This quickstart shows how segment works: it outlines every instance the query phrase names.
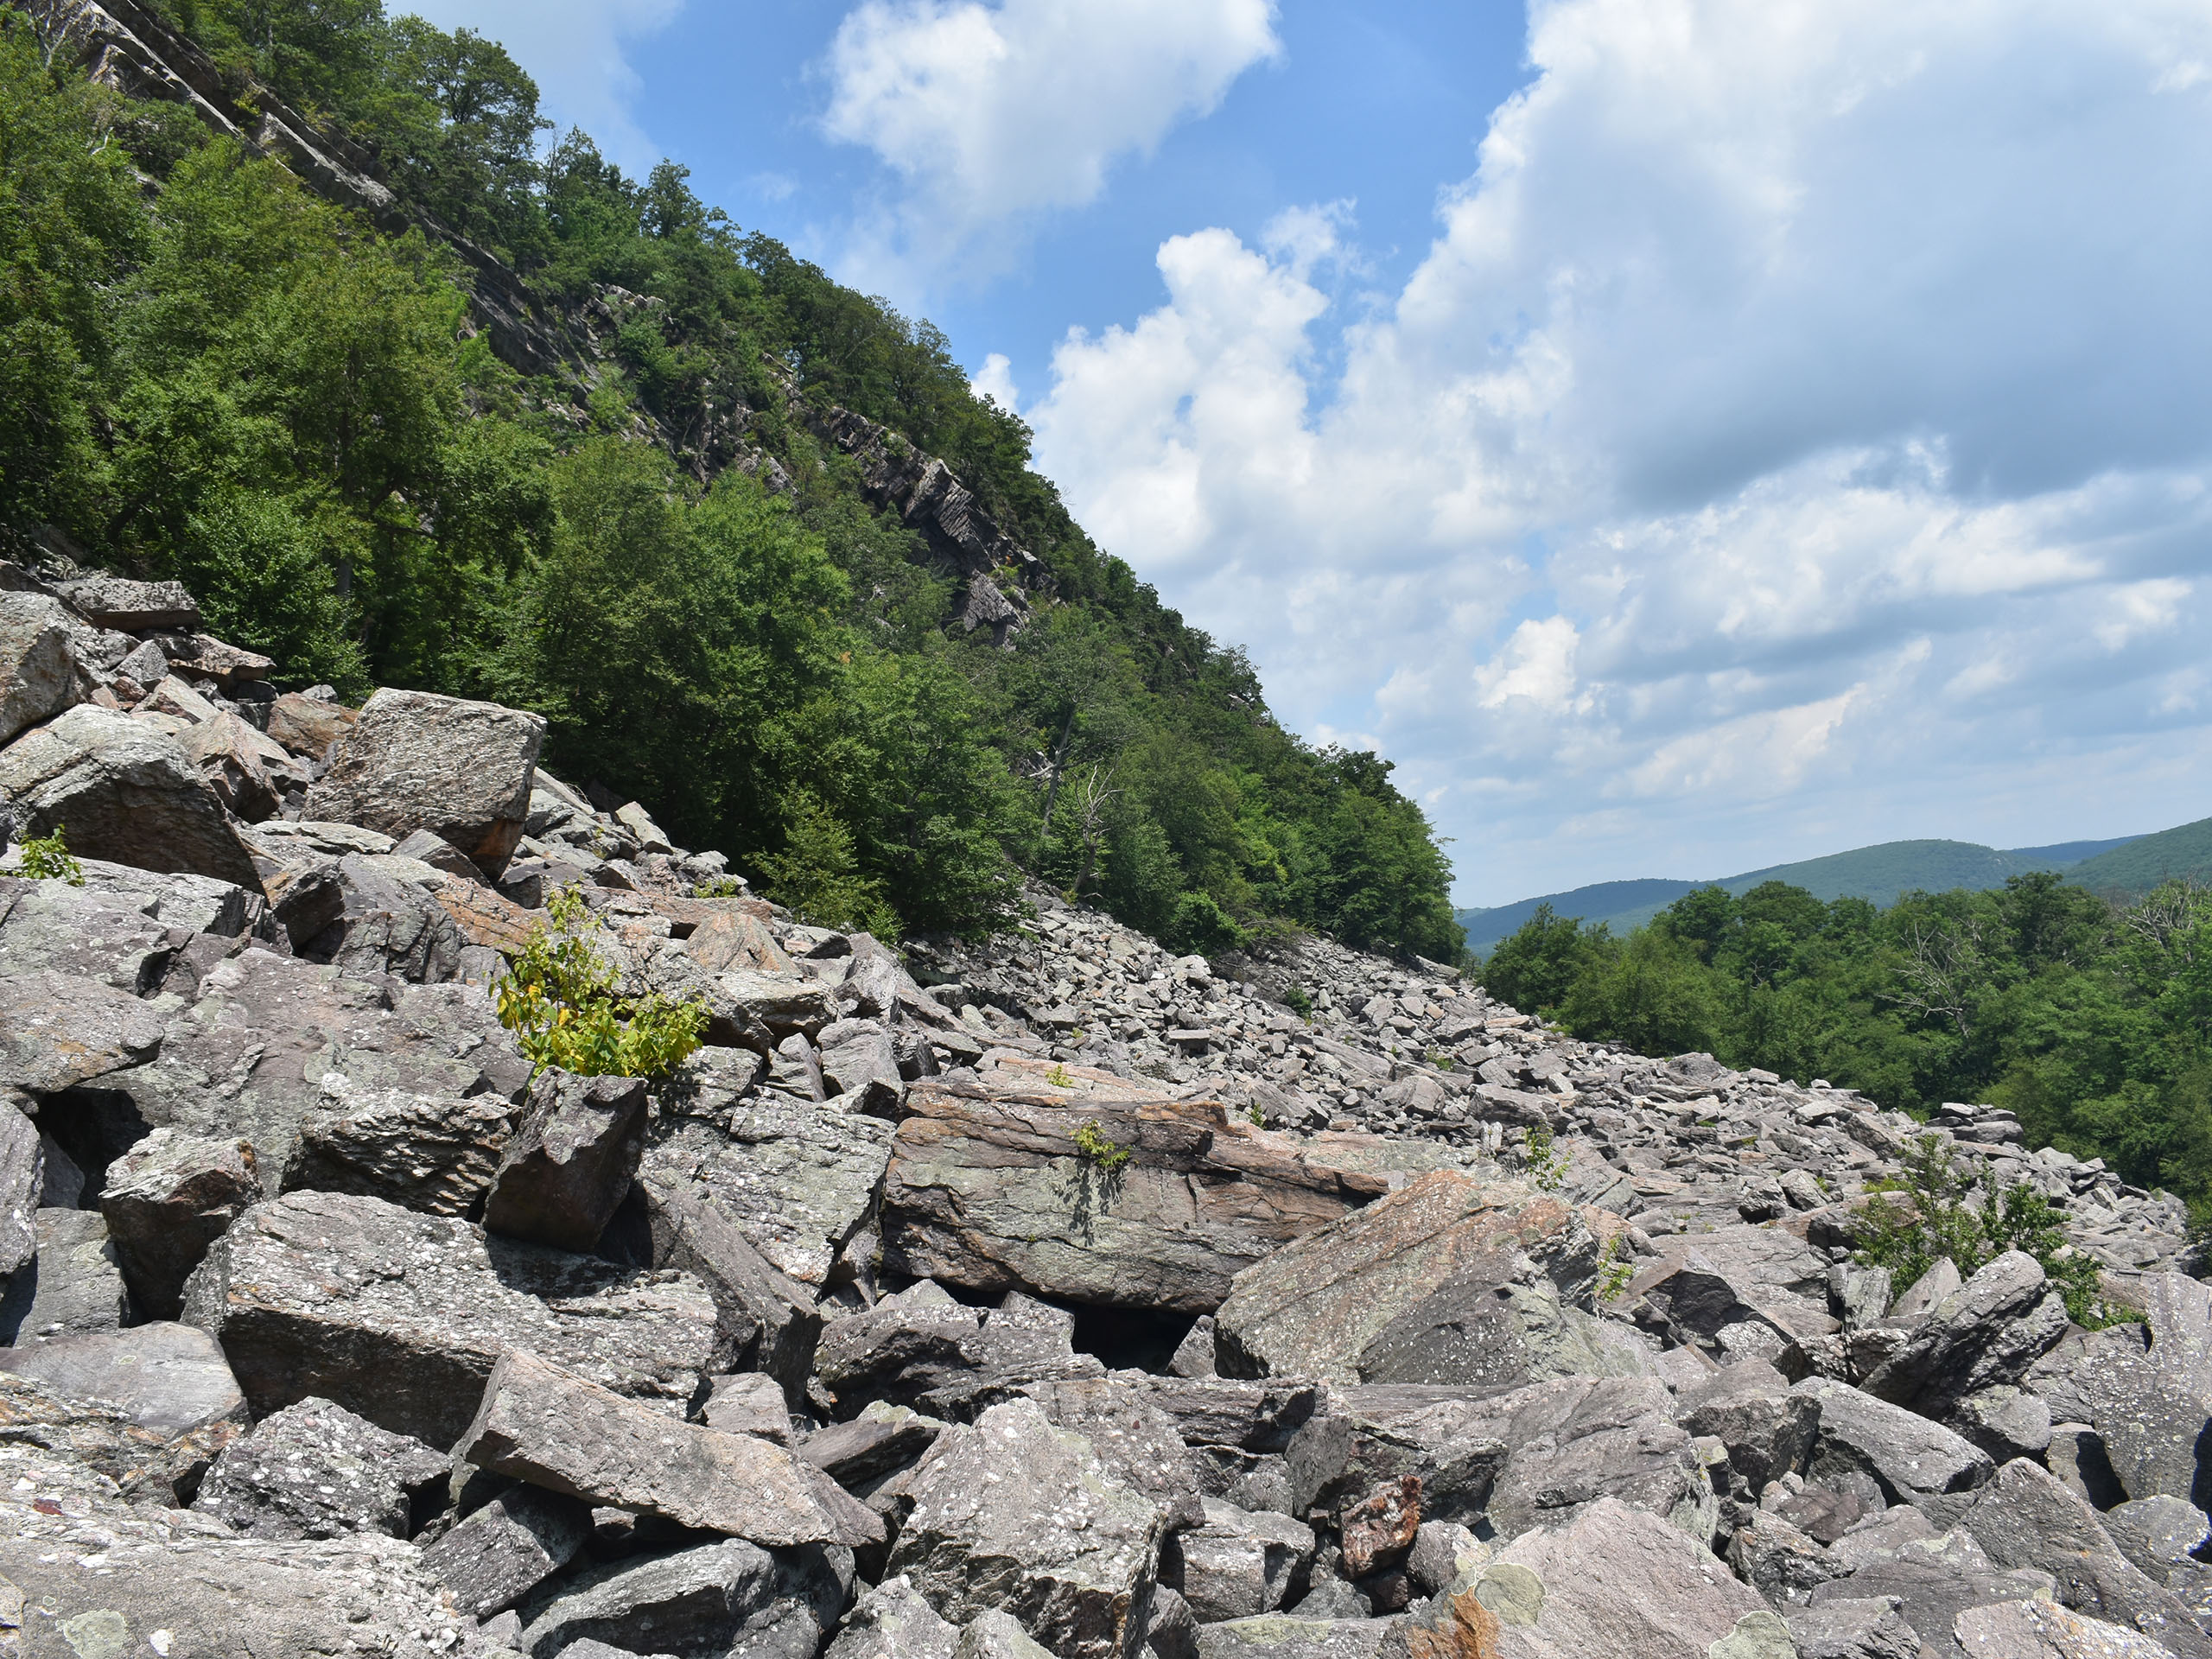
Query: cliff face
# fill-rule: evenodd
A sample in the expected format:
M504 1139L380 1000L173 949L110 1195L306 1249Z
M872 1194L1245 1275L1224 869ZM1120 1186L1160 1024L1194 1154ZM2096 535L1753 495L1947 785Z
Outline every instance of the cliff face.
M395 234L415 227L459 257L468 287L471 321L501 360L521 375L548 385L584 421L583 400L600 386L620 328L632 316L660 302L609 285L597 285L588 302L567 306L542 293L496 256L398 195L380 178L373 151L311 121L262 86L232 86L202 50L136 0L15 0L32 19L50 60L75 63L90 79L131 98L163 99L188 106L209 128L287 166L314 193ZM1029 620L1028 594L1050 590L1046 567L997 524L951 469L890 429L845 407L810 403L786 369L767 358L768 378L783 391L782 418L860 462L860 486L871 507L894 513L925 541L933 563L962 583L952 613L967 632L987 627L1002 645ZM702 410L682 434L641 412L638 432L670 451L703 484L728 467L760 477L772 490L789 487L785 467L752 437L758 411L741 404Z

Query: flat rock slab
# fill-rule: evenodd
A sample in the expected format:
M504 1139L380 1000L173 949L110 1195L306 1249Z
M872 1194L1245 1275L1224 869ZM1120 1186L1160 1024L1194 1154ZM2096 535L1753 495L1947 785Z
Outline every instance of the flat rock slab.
M975 1424L948 1429L906 1481L913 1507L892 1552L888 1572L906 1574L944 1618L963 1624L986 1611L1006 1611L1061 1659L1118 1659L1138 1653L1166 1512L1160 1504L1112 1480L1086 1439L1053 1427L1035 1402L1020 1398L986 1411Z
M1391 1659L1402 1640L1400 1621L1394 1619L1326 1619L1274 1614L1198 1626L1198 1659ZM1452 1655L1449 1649L1438 1650L1440 1655Z
M0 1369L32 1379L67 1397L111 1405L138 1426L165 1436L181 1435L215 1422L245 1422L246 1402L222 1351L201 1331L180 1324L159 1323L120 1331L62 1338L27 1347L0 1351Z
M788 1277L818 1288L825 1284L839 1254L872 1216L892 1155L894 1126L831 1103L817 1103L764 1093L734 1107L721 1122L688 1116L666 1116L655 1127L644 1162L652 1181L664 1186L688 1186L710 1201L741 1230L762 1255Z
M446 1447L467 1429L496 1363L509 1348L526 1349L602 1386L680 1414L715 1347L714 1304L696 1282L680 1274L635 1269L483 1235L458 1219L418 1214L371 1198L300 1192L250 1209L212 1251L187 1288L186 1319L219 1338L257 1415L319 1395L391 1431Z
M329 750L327 772L309 790L303 817L358 823L398 838L427 829L454 846L496 880L522 836L544 727L541 718L494 704L385 688L369 699L354 727Z
M1015 1289L1080 1302L1203 1314L1227 1298L1234 1275L1276 1249L1382 1195L1390 1184L1385 1175L1332 1167L1294 1137L1255 1128L1220 1103L1145 1096L1122 1078L1064 1067L1070 1088L1000 1069L986 1084L929 1080L912 1085L885 1183L881 1230L887 1265L977 1292Z
M269 1541L235 1536L213 1519L130 1507L99 1475L69 1456L22 1445L0 1445L0 1574L21 1596L23 1650L37 1655L213 1655L322 1656L372 1652L396 1659L491 1659L494 1650L469 1619L457 1613L412 1545L374 1533L318 1542Z
M758 1437L678 1422L518 1350L505 1356L491 1376L475 1417L454 1449L456 1458L497 1474L509 1475L550 1491L780 1548L814 1542L855 1546L882 1541L882 1522L810 1465Z

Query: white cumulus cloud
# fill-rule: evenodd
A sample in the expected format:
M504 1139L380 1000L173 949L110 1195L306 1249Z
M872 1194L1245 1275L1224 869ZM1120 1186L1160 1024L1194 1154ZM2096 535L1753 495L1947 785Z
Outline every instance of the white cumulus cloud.
M977 238L1027 213L1084 205L1099 195L1116 160L1150 152L1178 122L1210 112L1241 73L1279 52L1273 0L863 0L841 23L825 62L831 89L823 128L834 138L871 149L907 188L874 232L886 244L879 257L914 258L933 266L973 254Z
M1534 0L1529 86L1495 113L1476 174L1445 193L1435 240L1403 287L1358 316L1339 315L1311 276L1319 258L1357 259L1344 207L1288 215L1255 248L1224 230L1192 231L1160 249L1164 302L1141 318L1067 337L1031 419L1044 466L1103 544L1160 575L1200 623L1253 646L1279 706L1304 728L1374 731L1452 836L1465 899L1485 903L1609 875L1712 874L1891 836L1949 835L2017 845L2156 827L2212 812L2212 738L2195 658L2212 541L2212 315L2198 293L2212 257L2212 11L2193 0Z

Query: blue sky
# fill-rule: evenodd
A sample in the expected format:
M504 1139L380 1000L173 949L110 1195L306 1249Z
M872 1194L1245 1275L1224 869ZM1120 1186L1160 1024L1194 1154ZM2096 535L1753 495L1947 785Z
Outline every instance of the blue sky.
M2012 846L2155 829L2212 814L2212 666L2204 660L2211 501L2212 9L2188 0L1549 0L1355 5L1328 0L432 0L425 14L499 35L540 79L555 117L580 122L635 168L671 154L734 217L946 328L964 363L1037 428L1039 460L1092 532L1200 624L1251 649L1280 714L1308 735L1379 747L1453 842L1460 901L1483 905L1601 879L1719 874L1885 839L1938 835Z

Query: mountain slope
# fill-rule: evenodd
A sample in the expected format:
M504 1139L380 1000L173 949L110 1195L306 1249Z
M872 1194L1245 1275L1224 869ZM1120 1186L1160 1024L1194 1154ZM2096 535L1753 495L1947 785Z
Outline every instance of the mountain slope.
M1540 905L1549 904L1557 916L1608 925L1617 935L1645 923L1675 899L1702 886L1715 885L1737 896L1770 880L1803 888L1824 902L1841 897L1863 898L1885 907L1908 892L2000 887L2009 877L2033 870L2066 870L2069 880L2083 880L2082 870L2114 872L2084 882L2123 887L2161 860L2172 861L2176 874L2186 868L2212 871L2212 821L2158 836L2070 842L2036 848L2002 849L1947 840L1903 841L1746 872L1707 883L1655 879L1604 883L1489 909L1456 912L1472 951L1485 952L1526 922ZM2152 842L2163 842L2161 851L2129 862L2130 855ZM2156 884L2155 874L2142 887Z
M575 131L541 154L536 87L495 41L383 14L376 1L274 9L251 0L0 0L0 130L10 134L10 206L25 228L0 249L0 295L25 296L0 410L0 550L60 575L79 564L190 583L218 632L353 696L381 683L494 700L543 715L551 762L619 797L657 801L672 833L729 849L740 868L833 925L982 931L1007 919L1026 875L1093 901L1185 950L1222 950L1286 923L1440 960L1459 954L1442 849L1379 756L1312 747L1273 719L1252 663L1193 626L1085 534L1030 461L1028 429L969 387L944 338L727 220L669 162L633 181Z
M2190 877L2199 880L2212 880L2212 818L2134 839L2074 865L2066 874L2069 881L2101 893L2139 895L2171 877Z

